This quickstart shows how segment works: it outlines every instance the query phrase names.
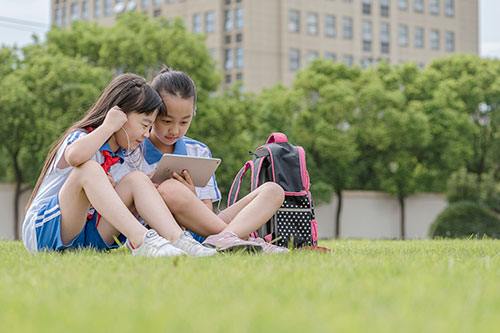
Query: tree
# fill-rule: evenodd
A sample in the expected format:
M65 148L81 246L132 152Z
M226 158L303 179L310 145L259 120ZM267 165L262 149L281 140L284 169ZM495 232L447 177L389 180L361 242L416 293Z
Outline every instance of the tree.
M71 29L62 29L55 27L47 34L47 46L50 53L61 53L74 58L83 58L90 64L110 69L114 73L133 72L151 79L164 63L177 70L184 71L190 75L196 83L200 102L204 103L208 98L210 92L217 90L221 75L214 71L215 65L204 43L204 36L188 32L180 19L168 20L161 18L150 19L145 13L133 11L119 15L115 24L110 27L99 26L95 23L84 21L76 21L72 23Z
M34 184L38 176L50 144L95 101L100 91L107 83L110 78L108 71L99 68L95 68L80 60L71 59L62 55L48 55L40 47L29 47L21 51L22 57L16 59L13 71L2 78L0 85L2 93L0 97L0 142L8 160L7 164L10 170L7 176L7 180L12 180L16 183L14 210L14 234L17 240L19 222L18 209L19 199L22 193L30 189L30 185Z
M321 201L329 201L333 192L337 195L338 201L335 222L336 237L340 236L341 227L342 191L352 186L354 164L358 156L358 152L355 140L355 132L351 126L355 116L356 101L353 83L360 73L358 68L349 68L342 64L334 64L330 61L318 59L311 63L309 67L298 74L293 86L293 95L300 98L300 106L293 123L293 136L297 144L302 145L308 154L308 167L314 180L311 191Z

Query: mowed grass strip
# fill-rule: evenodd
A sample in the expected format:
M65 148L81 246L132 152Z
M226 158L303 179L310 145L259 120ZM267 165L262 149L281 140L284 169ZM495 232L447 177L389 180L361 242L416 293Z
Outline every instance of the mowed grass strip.
M301 332L307 331L368 332L396 331L413 332L451 332L496 331L500 323L500 240L447 240L399 241L335 240L321 241L320 245L334 249L333 253L303 251L271 256L236 254L205 258L134 258L124 248L104 254L88 250L64 253L28 254L21 243L0 241L0 332L62 332L68 330L75 332L109 331L132 332Z

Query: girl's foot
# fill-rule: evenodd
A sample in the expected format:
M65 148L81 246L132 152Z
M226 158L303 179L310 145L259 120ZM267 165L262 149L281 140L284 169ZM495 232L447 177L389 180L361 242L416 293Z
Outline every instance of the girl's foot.
M188 231L183 231L178 241L172 242L172 245L185 252L187 255L195 257L203 257L216 255L217 251L214 249L203 245L194 239Z
M127 239L126 243L126 247L132 251L132 255L136 256L151 257L164 257L179 256L187 254L180 249L174 246L167 240L159 235L154 229L150 229L144 234L144 238L143 242L141 246L137 248L133 247L130 241Z
M242 250L251 253L261 252L263 250L262 246L258 243L253 241L246 241L239 238L235 233L231 231L220 233L215 235L211 235L207 237L203 244L216 249L221 252L226 252Z

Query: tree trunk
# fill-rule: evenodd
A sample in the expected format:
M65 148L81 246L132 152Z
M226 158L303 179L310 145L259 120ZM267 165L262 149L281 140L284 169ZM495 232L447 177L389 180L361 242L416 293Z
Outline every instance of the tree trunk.
M401 239L405 240L405 233L406 235L405 226L405 199L403 196L399 195L398 194L398 198L400 206L400 211L401 217L400 215L401 233Z
M336 193L338 200L337 208L336 212L336 216L335 225L336 226L335 231L335 238L337 238L337 240L340 236L340 219L342 207L342 191L338 191L334 192Z
M15 174L16 182L14 202L14 207L13 205L14 213L14 239L19 241L19 205L20 197L23 192L21 188L23 181L22 171L19 166L17 159L18 153L16 152L13 156L13 163Z

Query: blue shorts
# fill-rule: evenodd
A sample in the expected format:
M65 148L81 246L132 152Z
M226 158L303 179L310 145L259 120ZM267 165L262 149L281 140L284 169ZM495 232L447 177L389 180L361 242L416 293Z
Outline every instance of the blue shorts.
M40 209L37 215L35 226L38 250L48 250L63 251L68 249L83 248L93 248L99 250L105 250L118 247L119 245L114 243L110 246L106 244L97 230L98 214L96 213L87 221L82 231L68 244L63 244L61 237L61 215L58 202L58 194L46 205ZM118 238L123 245L126 239L124 235L120 234Z

